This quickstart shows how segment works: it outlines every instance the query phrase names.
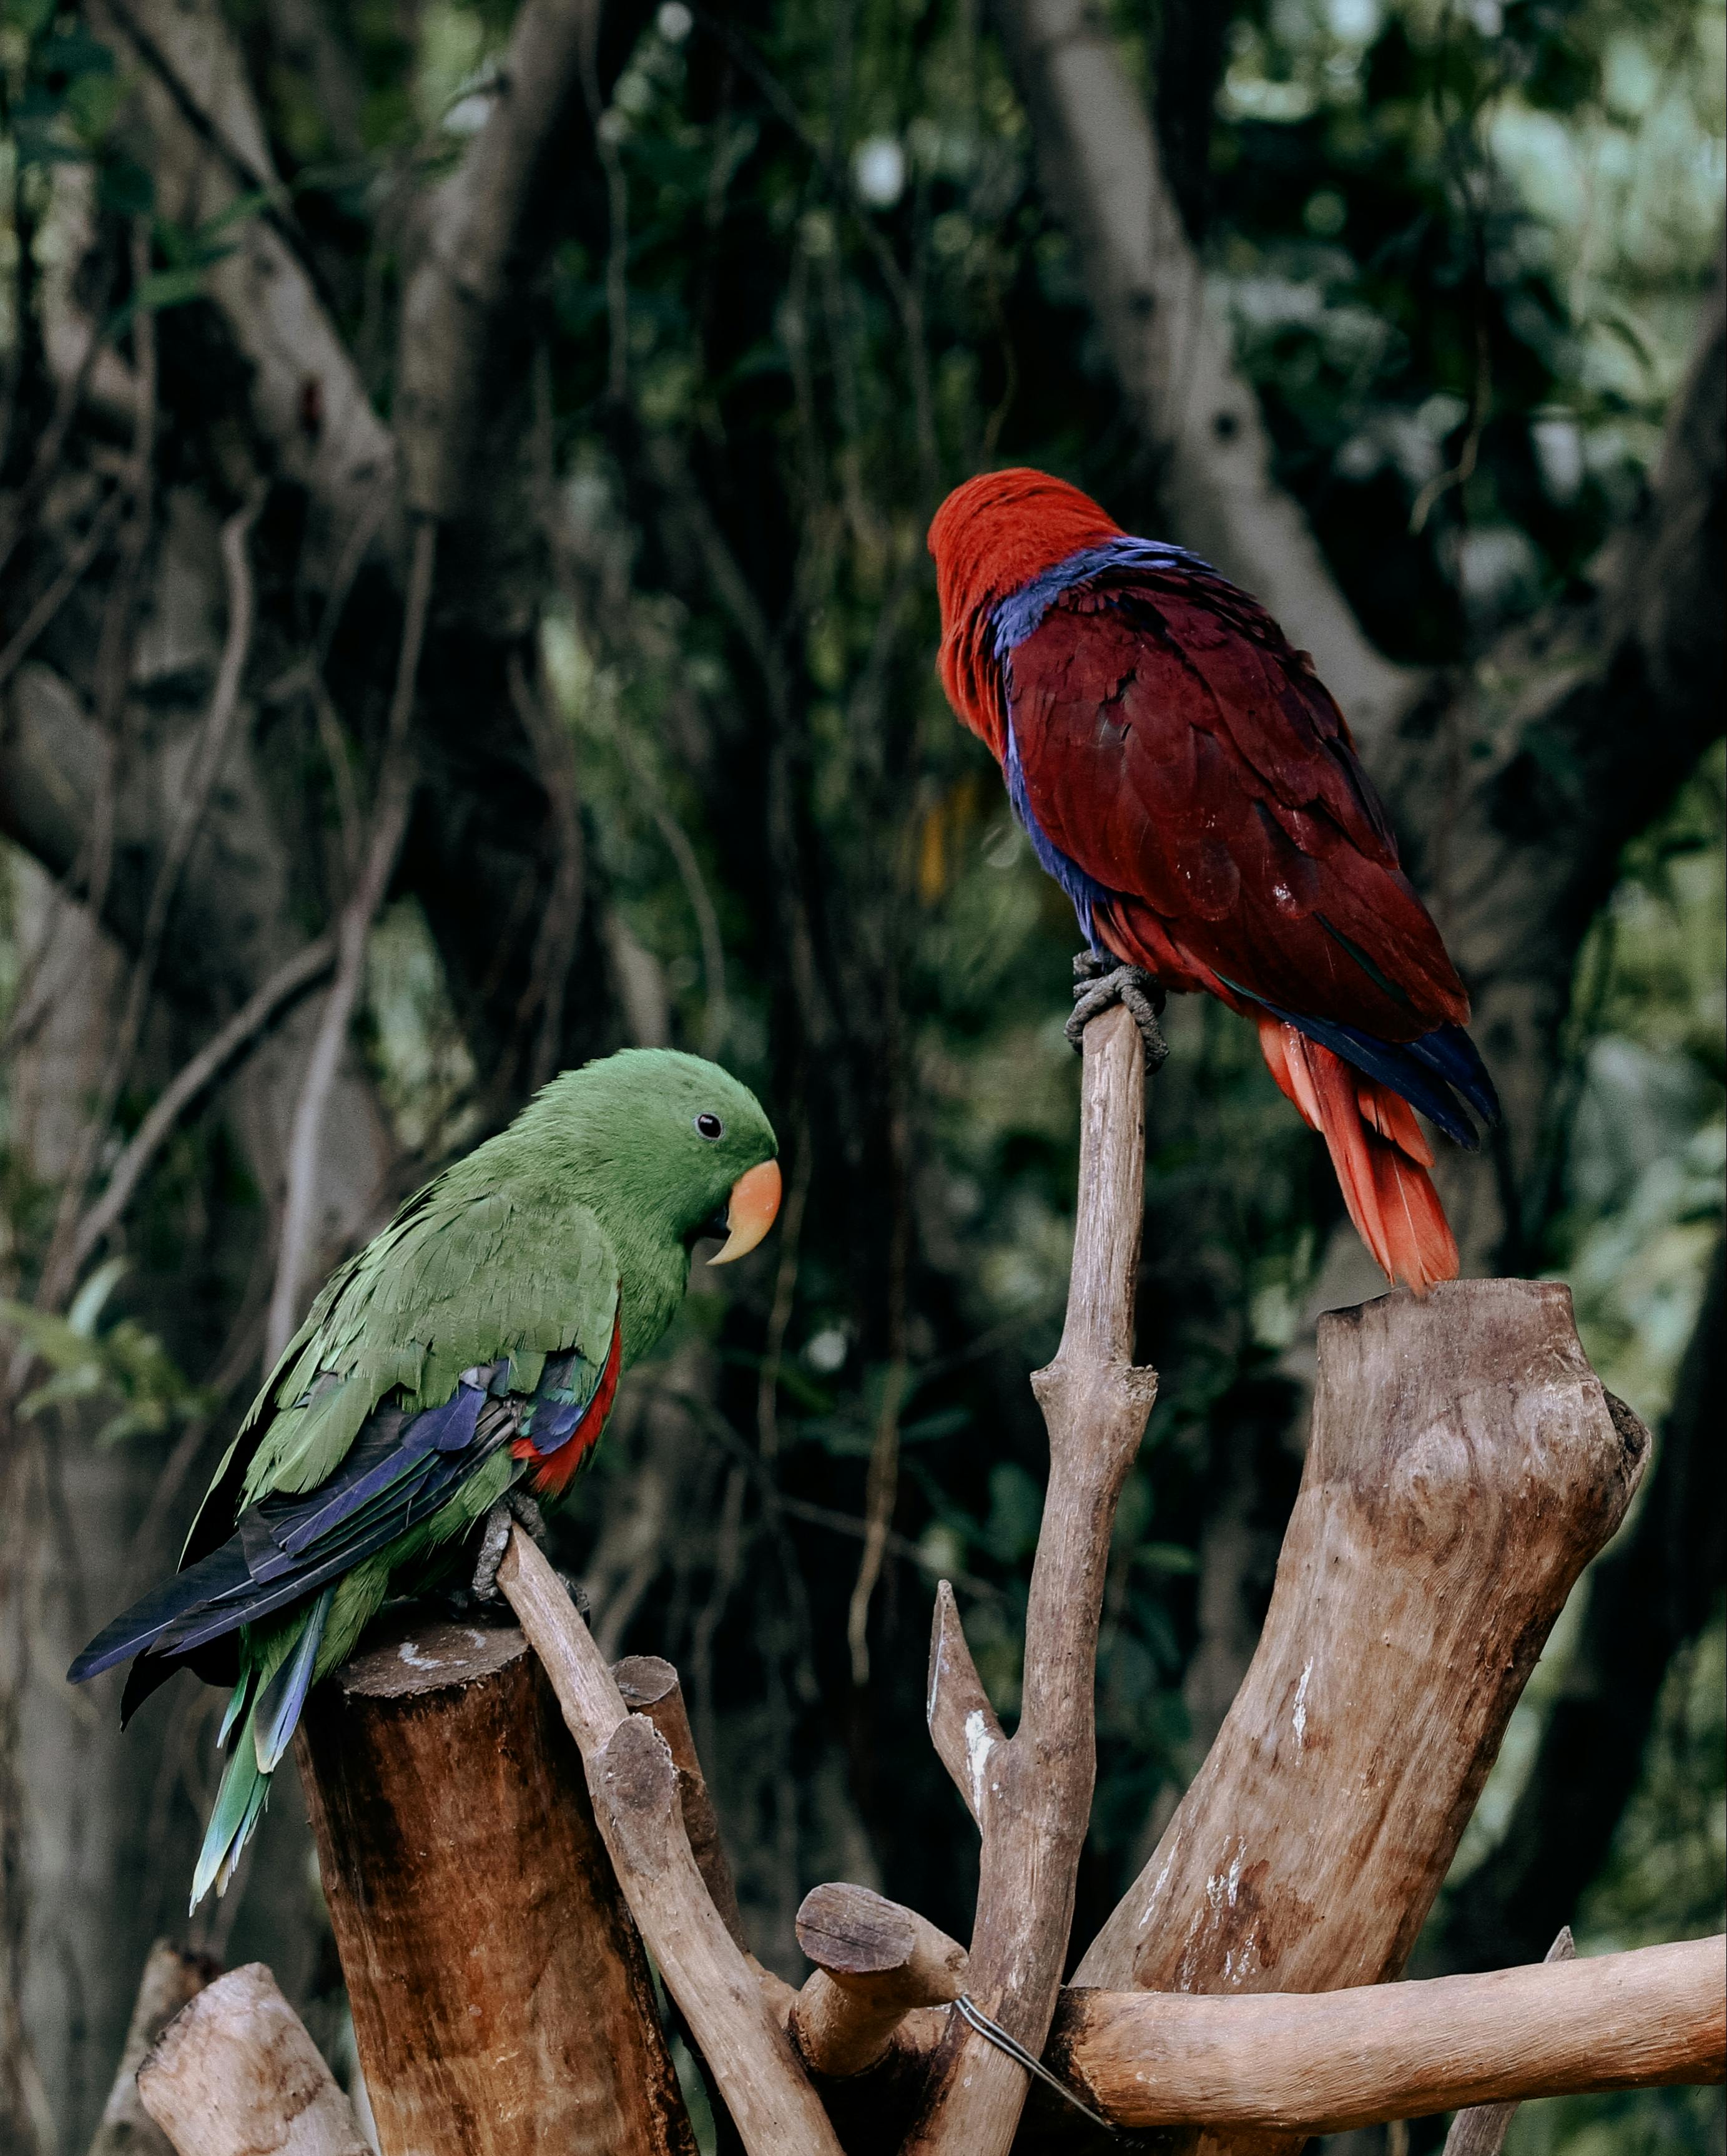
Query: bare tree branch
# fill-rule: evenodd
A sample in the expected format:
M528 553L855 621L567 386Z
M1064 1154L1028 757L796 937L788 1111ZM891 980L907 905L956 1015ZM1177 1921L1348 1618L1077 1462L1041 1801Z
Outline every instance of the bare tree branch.
M396 465L395 449L302 258L268 219L245 213L245 198L281 187L237 43L214 0L129 0L122 11L96 2L95 18L124 49L142 59L138 90L150 133L159 214L193 228L229 216L237 246L208 268L207 289L252 372L251 394L257 416L275 450L281 475L306 486L318 514L307 562L315 577L327 578L348 534L375 511L375 489ZM402 546L400 521L393 518L384 529L387 552Z
M1592 1573L1580 1636L1560 1696L1550 1709L1534 1761L1499 1842L1452 1897L1439 1928L1437 1965L1473 1969L1526 1953L1557 1917L1573 1917L1579 1898L1608 1855L1620 1818L1639 1779L1663 1680L1673 1655L1707 1623L1727 1569L1727 1457L1717 1422L1727 1376L1727 1245L1718 1244L1694 1335L1681 1367L1673 1407L1662 1425L1645 1496L1627 1535Z
M1403 1292L1320 1320L1320 1375L1303 1479L1259 1649L1221 1733L1149 1861L1078 1964L1077 1984L1150 1990L1279 1992L1385 1983L1401 1972L1498 1748L1508 1719L1572 1586L1623 1518L1648 1460L1649 1436L1627 1409L1605 1394L1578 1343L1567 1291L1557 1283L1503 1280L1444 1283L1420 1303ZM1207 2136L1210 2156L1240 2143Z
M275 1279L266 1328L265 1362L273 1363L298 1324L301 1286L311 1259L312 1215L324 1116L363 975L368 939L397 861L412 804L414 777L409 727L432 588L438 527L424 520L416 531L398 670L368 848L355 888L344 906L338 926L337 975L324 1004L296 1109L288 1151L286 1190Z
M568 1724L582 1753L598 1822L632 1914L722 2091L750 2156L839 2156L839 2143L753 1972L709 1897L689 1845L673 1757L664 1738L645 1716L630 1715L614 1678L546 1558L520 1530L514 1530L499 1570L498 1584L550 1677Z
M243 1052L293 998L313 985L335 961L336 939L326 936L305 947L270 977L241 1009L203 1045L155 1101L116 1163L101 1196L80 1220L71 1248L71 1269L75 1274L119 1221L139 1181L187 1107L237 1055Z
M228 599L228 629L206 719L191 757L139 937L139 948L92 1111L86 1120L83 1141L64 1183L54 1228L38 1291L38 1303L53 1307L69 1289L77 1271L78 1218L95 1156L133 1060L146 1013L168 920L192 848L202 829L208 802L229 752L255 621L255 588L248 552L248 536L264 503L261 490L224 524L221 543Z
M1517 2101L1502 2100L1493 2102L1471 2104L1458 2111L1447 2133L1442 2156L1499 2156L1512 2120L1519 2106ZM1575 1941L1569 1924L1561 1928L1543 1959L1548 1964L1576 1959ZM1598 2018L1591 2016L1588 2025L1592 2061L1598 2071L1601 2062Z
M1085 1036L1079 1192L1069 1305L1056 1358L1032 1380L1050 1431L1050 1476L1027 1608L1020 1721L1010 1741L995 1731L962 1638L951 1657L933 1653L928 1710L932 1732L952 1730L956 1717L942 1696L950 1671L959 1681L965 1793L979 1823L982 1844L977 1919L971 1945L970 1991L978 2005L1035 2056L1042 2050L1060 1986L1095 1774L1094 1684L1097 1634L1116 1503L1155 1394L1155 1373L1132 1363L1133 1296L1143 1211L1144 1053L1131 1016L1118 1009L1092 1020ZM1012 2143L1027 2091L1025 2070L956 2015L937 2054L906 2156L1002 2156ZM958 1630L950 1597L938 1599L938 1635ZM951 1773L960 1749L949 1737L937 1741Z
M1320 1993L1197 1997L1165 1991L1128 1993L1072 1989L1065 1995L1051 2057L1123 2128L1180 2128L1196 2119L1206 2122L1205 2147L1260 2153L1301 2148L1308 2135L1507 2099L1662 2084L1719 2082L1727 2072L1727 2016L1720 1975L1724 1943L1719 1936L1584 1958L1496 1969L1483 1974Z
M1321 674L1364 738L1393 721L1420 684L1385 659L1364 636L1298 506L1272 477L1269 441L1254 393L1236 367L1229 325L1211 295L1164 177L1149 117L1124 68L1108 20L1086 0L994 0L993 12L1031 119L1042 182L1075 247L1086 289L1136 426L1155 459L1157 484L1178 538L1256 593L1315 660Z

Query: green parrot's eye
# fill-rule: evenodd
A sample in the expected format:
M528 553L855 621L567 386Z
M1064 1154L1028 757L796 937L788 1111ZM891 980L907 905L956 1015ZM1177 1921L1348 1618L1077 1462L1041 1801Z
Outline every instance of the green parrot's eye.
M702 1137L711 1141L717 1141L724 1135L724 1126L719 1116L709 1111L703 1111L694 1117L694 1127Z

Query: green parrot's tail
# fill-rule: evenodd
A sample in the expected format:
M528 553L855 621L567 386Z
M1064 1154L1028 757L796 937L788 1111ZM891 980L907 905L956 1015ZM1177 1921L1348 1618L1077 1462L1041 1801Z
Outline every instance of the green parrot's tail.
M259 1768L253 1736L254 1713L249 1710L241 1725L239 1739L224 1775L198 1862L192 1888L190 1909L193 1911L213 1886L223 1892L265 1804L270 1777ZM249 1674L242 1680L242 1687L249 1684Z
M270 1675L254 1666L244 1671L224 1715L218 1743L239 1723L239 1736L220 1785L195 1872L190 1905L194 1910L212 1886L223 1893L265 1805L271 1775L291 1738L312 1678L334 1591L330 1587L311 1604L296 1635L290 1632L288 1651Z

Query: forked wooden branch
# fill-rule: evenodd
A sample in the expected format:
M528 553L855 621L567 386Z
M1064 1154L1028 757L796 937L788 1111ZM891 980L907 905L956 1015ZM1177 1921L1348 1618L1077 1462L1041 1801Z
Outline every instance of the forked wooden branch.
M1057 1356L1032 1381L1050 1432L1051 1469L1027 1611L1020 1720L1007 1740L988 1708L948 1592L938 1594L928 1706L933 1741L979 1822L982 1838L979 1890L969 1988L978 2005L1035 2056L1041 2051L1059 1989L1095 1775L1094 1675L1097 1640L1115 1508L1156 1392L1155 1373L1133 1365L1133 1309L1143 1213L1144 1067L1141 1040L1130 1014L1117 1007L1090 1022L1084 1040L1079 1190L1068 1309ZM1005 2156L1025 2102L1028 2076L1013 2059L955 2015L935 2056L922 2108L905 2144L907 2156L931 2156L937 2149L975 2156Z
M423 1605L386 1614L347 1666L311 1694L297 1747L325 1886L383 2156L529 2156L553 2140L601 2156L694 2156L695 2143L663 2034L649 1968L596 1825L582 1764L546 1676L514 1625L481 1612L454 1622Z
M795 1922L799 1943L816 1968L790 2008L791 2039L813 2071L835 2079L866 2073L885 2057L907 2015L918 2009L949 2004L964 1991L969 1977L967 1951L919 1915L860 1886L836 1883L816 1887L803 1901Z
M1323 1994L1198 1997L1178 1994L1069 1991L1062 1996L1048 2062L1120 2127L1144 2128L1204 2119L1214 2127L1306 2135L1501 2101L1674 2082L1719 2082L1727 2076L1727 1943L1719 1937L1563 1963Z
M566 1722L582 1753L598 1823L635 1921L718 2086L749 2156L840 2156L840 2143L747 1958L725 1927L696 1866L680 1805L677 1769L666 1739L645 1717L630 1714L614 1676L551 1565L518 1527L512 1532L496 1581L554 1686Z
M1648 1455L1647 1432L1600 1387L1578 1344L1567 1290L1554 1283L1505 1280L1446 1283L1418 1303L1402 1292L1322 1318L1311 1442L1260 1645L1223 1729L1144 1871L1078 1966L1077 1984L1167 1991L1316 1992L1384 1982L1401 1972L1492 1764L1510 1713L1572 1585L1622 1518ZM1202 2148L1278 2147L1220 2129Z
M216 1979L172 2020L137 2071L137 2089L144 2108L182 2156L254 2156L265 2149L285 2156L371 2156L349 2104L308 2034L264 1964L252 1963Z

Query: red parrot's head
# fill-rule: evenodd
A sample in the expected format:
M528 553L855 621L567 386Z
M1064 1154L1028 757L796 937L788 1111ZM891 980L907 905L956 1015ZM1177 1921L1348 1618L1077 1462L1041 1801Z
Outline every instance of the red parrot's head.
M1029 468L1016 468L973 478L952 491L937 511L927 542L936 562L943 629L938 672L957 716L988 742L1000 761L1004 747L991 616L997 603L1082 548L1125 535L1091 498L1065 481Z

